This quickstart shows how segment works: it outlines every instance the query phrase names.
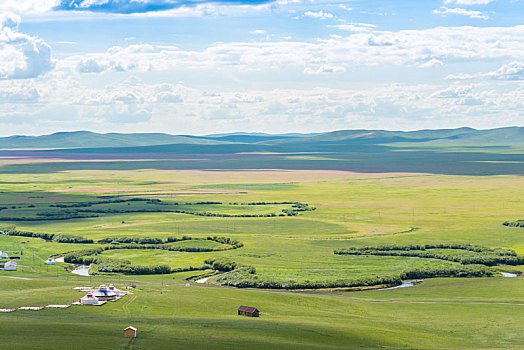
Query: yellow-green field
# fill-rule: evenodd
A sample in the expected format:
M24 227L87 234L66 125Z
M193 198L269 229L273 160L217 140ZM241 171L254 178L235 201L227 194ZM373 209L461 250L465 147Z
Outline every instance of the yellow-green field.
M516 175L477 176L416 173L356 173L347 171L275 170L234 171L179 170L69 171L52 173L2 174L0 191L0 217L30 216L57 204L83 203L111 198L159 199L165 203L193 203L187 206L196 210L222 214L260 214L279 213L290 205L274 204L262 206L231 204L258 202L304 202L316 210L298 212L296 216L254 217L215 217L169 212L140 212L156 206L137 203L102 204L123 211L132 208L135 212L102 212L96 217L63 220L5 221L2 225L15 225L19 231L73 235L97 241L108 237L203 238L210 236L227 237L244 243L242 248L204 252L174 251L154 249L109 249L96 256L117 260L127 260L133 265L165 264L174 269L202 265L207 258L223 258L241 265L256 267L257 278L281 283L350 280L375 276L391 276L412 268L459 266L457 262L411 257L335 255L334 249L371 246L452 243L514 250L524 255L524 228L502 226L502 221L524 219L524 178ZM106 282L138 285L140 289L120 301L99 307L74 306L66 310L18 311L0 315L0 331L4 348L142 349L201 348L303 348L307 349L378 348L520 348L524 342L522 327L524 319L524 279L495 277L427 279L416 287L377 291L342 292L338 290L296 291L245 290L217 285L220 274L215 275L203 286L184 286L188 277L210 274L206 271L179 272L168 275L140 275L104 274L90 278L75 276L66 271L67 262L48 267L41 264L46 258L99 245L48 241L38 238L0 235L0 249L12 254L24 251L21 261L25 268L16 272L0 271L0 308L69 302L81 297L71 287L84 284ZM236 307L244 304L258 307L263 314L258 320L236 316ZM176 243L181 247L221 248L222 243L192 240ZM128 325L137 325L140 337L129 342L122 338L121 330ZM524 271L524 266L494 266L493 271ZM219 202L223 204L197 204L202 202Z

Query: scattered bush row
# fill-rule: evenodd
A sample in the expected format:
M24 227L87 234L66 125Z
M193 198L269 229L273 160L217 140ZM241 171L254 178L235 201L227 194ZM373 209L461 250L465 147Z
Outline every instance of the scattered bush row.
M507 221L503 222L504 227L505 226L512 227L524 227L524 220L518 220L514 221L511 221L513 222Z
M366 246L358 248L350 248L347 250L359 250L363 251L372 250L388 251L393 250L402 250L406 251L413 250L440 249L448 249L465 250L479 253L482 252L489 252L494 253L500 255L511 255L516 256L515 251L509 249L493 248L471 245L472 244L449 243L439 243L437 244L430 244L418 245L416 244L400 246L395 245L387 246Z
M377 276L348 280L318 281L309 281L299 282L291 280L289 281L281 281L263 280L251 272L251 267L241 267L223 274L216 281L222 285L243 288L253 288L276 289L317 289L326 288L349 287L378 286L376 285L393 286L400 285L402 282L399 276L376 277Z
M237 266L238 265L234 262L225 258L209 258L204 261L204 263L211 266L214 270L226 272L234 270Z
M64 256L64 261L68 263L87 265L95 264L95 270L99 272L120 273L134 275L161 274L167 274L179 272L210 269L212 267L208 265L203 265L198 267L176 268L171 269L168 265L155 265L149 266L131 265L130 261L126 260L104 258L97 256L108 248L115 248L113 247L105 247L103 248L85 249L69 253Z
M414 268L406 270L400 274L401 279L435 278L436 277L486 277L493 276L494 272L484 265L475 264L473 265L462 266L458 265L442 267L428 266L421 268Z
M13 228L0 228L0 233L11 236L30 237L39 238L43 239L47 241L54 241L60 243L94 243L93 239L88 239L78 236L63 234L42 233L38 233L25 231L19 231Z
M245 205L291 204L293 208L287 209L283 209L281 213L255 214L230 214L206 212L196 212L188 210L178 209L161 209L157 208L147 209L143 208L127 209L102 208L90 209L75 209L78 208L87 208L95 205L120 203L139 202L145 202L146 204L167 205L171 205L178 206L179 202L163 202L159 199L132 198L130 199L109 199L101 201L92 201L77 203L53 204L49 205L49 207L59 208L64 209L58 212L54 211L40 211L36 213L36 217L5 217L1 220L8 221L31 221L54 220L65 220L98 217L96 214L118 214L131 213L154 212L167 212L209 217L246 217L244 218L259 217L296 216L299 212L316 210L316 207L311 207L307 204L298 202L256 202L240 203ZM223 204L222 202L206 201L191 203L182 203L185 205L198 205ZM238 203L233 203L233 205L238 205Z
M73 208L90 207L94 205L105 204L121 203L132 202L142 202L153 203L162 202L158 199L154 199L134 198L129 199L118 199L99 201L92 201L76 203L68 204L52 204L48 207L69 208Z
M91 244L95 242L91 239L87 239L79 236L70 235L66 234L54 234L52 240L59 243L78 243Z
M99 240L97 243L104 244L128 244L127 246L132 248L119 248L121 249L159 249L175 251L189 251L194 252L217 251L242 248L244 243L227 237L209 236L205 238L201 238L188 236L182 236L181 238L175 237L168 237L165 241L159 238L138 237L126 236L121 236L117 237L110 237ZM182 241L186 241L188 240L208 240L227 245L226 247L209 248L199 247L172 247L163 244L167 243L172 243ZM137 245L148 245L148 247L134 247ZM114 249L119 249L117 248L111 248Z
M428 244L426 245L391 246L339 249L334 251L335 254L344 255L363 255L386 256L402 256L407 257L430 258L449 261L458 262L464 265L477 264L488 266L494 266L499 264L514 265L519 265L524 264L524 256L518 256L513 250L494 248L496 249L462 244ZM471 251L478 254L472 255L463 255L458 253L450 254L445 254L429 251L426 249L450 249Z
M3 221L12 221L17 222L24 221L29 222L34 221L57 220L64 220L77 219L92 218L99 217L96 215L91 215L69 214L62 214L58 213L55 215L47 215L36 217L27 217L23 216L17 217L1 217L0 220Z
M440 277L479 277L492 276L494 272L485 266L481 265L472 265L464 266L456 265L458 266L438 267L431 267L408 269L397 275L387 276L374 276L351 279L327 281L307 281L299 282L291 280L289 281L279 281L263 280L256 276L249 267L240 267L225 273L216 280L222 285L232 286L240 288L292 289L316 289L327 288L380 286L391 287L400 285L403 279L410 279Z
M204 252L220 251L233 249L237 249L243 247L243 243L237 240L226 237L213 236L209 236L205 238L201 238L186 236L180 238L174 237L168 237L165 241L159 238L123 236L105 238L97 241L100 244L114 244L114 246L107 247L103 249L159 249L171 251ZM27 237L41 238L47 241L54 241L58 243L76 243L91 244L95 243L92 239L88 239L78 236L63 234L39 233L23 231L19 231L13 226L0 227L0 233L5 235ZM227 246L221 247L210 248L204 247L175 247L164 244L187 240L208 240L216 242Z

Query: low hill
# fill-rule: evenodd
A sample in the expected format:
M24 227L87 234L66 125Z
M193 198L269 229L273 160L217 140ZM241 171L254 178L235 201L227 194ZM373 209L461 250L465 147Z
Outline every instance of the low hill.
M252 152L308 152L334 150L344 152L344 146L365 147L377 145L424 147L466 146L471 147L524 145L524 127L507 127L487 130L479 130L468 128L404 131L372 130L342 130L317 134L283 134L239 133L202 136L182 135L174 135L159 133L110 133L102 134L85 131L69 132L60 132L49 135L37 136L13 136L0 138L0 149L11 149L22 148L29 149L48 148L71 149L85 149L81 152L98 149L95 153L123 152L150 153L166 152L171 153L229 153Z
M225 141L187 136L182 136L159 133L131 133L127 134L121 133L107 133L103 134L86 131L77 131L75 132L59 132L48 135L36 136L26 136L20 135L0 138L0 148L6 149L23 148L33 149L42 148L92 148L115 147L127 147L182 143L185 144L214 144L223 143Z

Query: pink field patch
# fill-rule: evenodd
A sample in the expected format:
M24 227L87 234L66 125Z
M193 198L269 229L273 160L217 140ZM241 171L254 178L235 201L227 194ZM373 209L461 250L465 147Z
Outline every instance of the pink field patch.
M65 197L20 197L13 200L13 201L17 202L30 201L39 202L48 201L52 201L65 200Z

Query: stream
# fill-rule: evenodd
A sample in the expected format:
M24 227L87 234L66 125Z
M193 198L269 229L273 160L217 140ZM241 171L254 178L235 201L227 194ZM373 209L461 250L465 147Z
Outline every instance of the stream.
M83 276L90 276L89 274L89 270L90 266L86 265L79 265L79 266L75 268L75 269L71 271L71 273Z
M517 274L505 272L501 272L502 275L507 278L512 278L517 277Z
M195 281L197 283L204 283L210 278L211 278L211 276L209 277L202 278Z

